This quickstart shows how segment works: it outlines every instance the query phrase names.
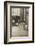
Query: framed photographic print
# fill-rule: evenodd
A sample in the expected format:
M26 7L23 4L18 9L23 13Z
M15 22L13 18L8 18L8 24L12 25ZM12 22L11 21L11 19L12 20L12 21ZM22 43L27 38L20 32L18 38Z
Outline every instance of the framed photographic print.
M34 42L34 2L21 2L9 1L5 1L4 4L4 43L7 44L20 43L30 43Z

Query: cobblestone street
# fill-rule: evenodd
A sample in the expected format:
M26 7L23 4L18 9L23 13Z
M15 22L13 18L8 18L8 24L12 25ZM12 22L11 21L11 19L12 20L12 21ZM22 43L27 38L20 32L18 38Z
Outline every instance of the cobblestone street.
M13 26L12 29L12 37L17 37L18 36L19 37L28 36L28 31L26 30L24 30L24 26L25 25L21 24L18 26Z

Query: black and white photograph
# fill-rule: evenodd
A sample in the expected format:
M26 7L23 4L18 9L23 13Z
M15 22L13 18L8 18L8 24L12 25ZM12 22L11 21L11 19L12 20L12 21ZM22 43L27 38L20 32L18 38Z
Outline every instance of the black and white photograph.
M34 3L32 2L16 2L12 1L14 2L9 1L11 2L7 1L5 2L4 3L4 42L5 44L9 43L13 44L11 43L27 43L34 42L34 18L33 20L34 16Z
M28 25L29 13L29 7L24 7L20 8L22 7L18 8L20 7L16 8L17 7L13 8L11 6L11 9L10 14L11 12L10 19L10 27L11 35L9 36L16 37L21 37L28 36Z

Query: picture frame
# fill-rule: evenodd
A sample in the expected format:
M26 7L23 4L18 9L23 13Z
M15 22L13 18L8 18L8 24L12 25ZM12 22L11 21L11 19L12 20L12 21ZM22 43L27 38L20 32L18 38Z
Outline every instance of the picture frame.
M33 43L34 41L34 2L23 2L11 1L5 1L4 4L4 44L9 44L22 43Z

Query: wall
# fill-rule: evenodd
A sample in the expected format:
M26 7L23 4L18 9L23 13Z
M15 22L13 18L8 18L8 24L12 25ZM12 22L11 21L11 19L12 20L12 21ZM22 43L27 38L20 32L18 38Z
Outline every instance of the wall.
M35 2L34 4L34 42L35 40Z

